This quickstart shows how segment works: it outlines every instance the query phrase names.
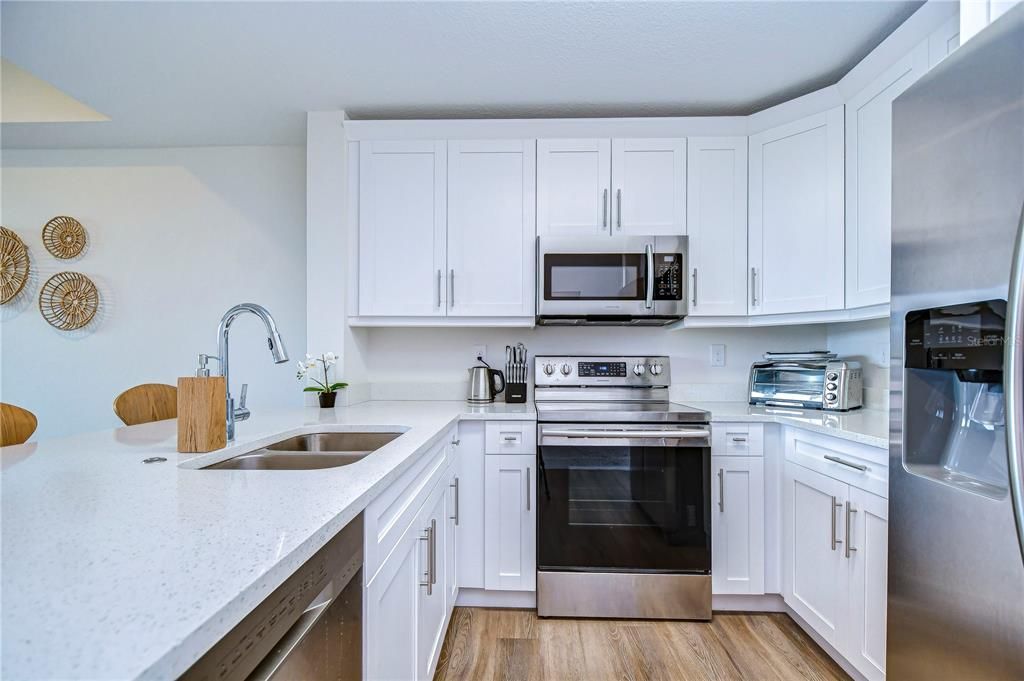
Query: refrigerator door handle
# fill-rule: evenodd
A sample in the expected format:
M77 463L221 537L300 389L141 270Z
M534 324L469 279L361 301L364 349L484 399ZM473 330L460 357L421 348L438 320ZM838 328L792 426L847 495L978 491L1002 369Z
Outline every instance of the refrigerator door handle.
M1020 421L1024 404L1024 383L1021 379L1024 366L1024 283L1024 205L1022 207L1013 254L1009 286L1006 323L1006 339L1004 347L1004 370L1003 374L1005 405L1007 415L1005 428L1010 494L1021 556L1024 562L1024 482L1022 470L1024 466L1024 425Z

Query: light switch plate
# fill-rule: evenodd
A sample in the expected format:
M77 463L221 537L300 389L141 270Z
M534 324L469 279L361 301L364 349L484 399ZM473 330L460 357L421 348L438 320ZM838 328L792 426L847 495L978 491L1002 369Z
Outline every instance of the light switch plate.
M726 363L726 346L723 344L712 344L710 347L710 365L713 367L724 367Z

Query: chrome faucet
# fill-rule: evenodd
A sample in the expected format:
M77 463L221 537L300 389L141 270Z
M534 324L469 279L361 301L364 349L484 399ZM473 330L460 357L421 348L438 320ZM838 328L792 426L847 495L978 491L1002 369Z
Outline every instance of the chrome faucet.
M227 441L233 441L235 434L235 423L249 418L250 412L245 406L247 394L247 384L242 385L239 408L235 407L234 399L230 393L229 372L229 333L230 327L235 318L244 313L252 313L261 319L265 325L267 336L267 343L272 355L274 363L279 364L288 361L288 355L271 314L262 306L252 303L242 303L230 308L222 317L218 330L218 357L200 355L200 370L205 370L206 359L215 359L219 361L221 374L225 379L226 391L226 423Z

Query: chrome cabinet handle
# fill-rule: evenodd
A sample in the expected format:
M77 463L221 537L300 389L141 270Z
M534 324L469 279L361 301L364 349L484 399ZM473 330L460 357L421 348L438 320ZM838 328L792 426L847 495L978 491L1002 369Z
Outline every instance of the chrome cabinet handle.
M692 304L695 308L697 305L697 276L698 272L697 268L694 268L692 274Z
M646 283L645 309L652 309L654 305L653 297L654 295L654 271L655 267L654 258L653 247L649 242L645 247L645 252L647 264Z
M621 231L622 227L622 191L620 187L617 191L617 231Z
M837 508L842 508L842 504L838 503L837 498L832 495L831 522L831 548L834 552L838 544L844 543L837 538Z
M518 440L518 436L516 435L507 435L502 438L506 442L514 442Z
M824 455L824 458L829 461L833 462L864 472L868 470L868 466L847 461L837 456L831 455Z
M758 305L757 295L757 291L756 282L757 272L756 268L752 267L751 270L751 305L755 307Z
M441 307L441 295L442 277L442 273L441 269L438 269L436 279L436 306L439 310Z
M526 469L526 510L529 511L531 510L531 485L530 481L531 477L531 470L529 466Z
M608 214L609 210L608 203L608 195L609 191L607 187L603 190L602 205L602 227L607 229L608 225Z
M848 500L845 504L846 510L845 537L846 537L845 554L845 558L851 558L851 553L855 552L858 550L852 546L851 523L852 515L857 512Z
M455 276L454 269L450 269L450 286L449 299L448 303L450 308L454 307Z
M730 439L734 442L740 443L748 441L747 440L747 438L743 437L733 437Z
M453 482L449 486L454 489L454 514L451 518L454 522L455 526L459 526L459 478L455 477Z
M437 540L436 523L437 523L436 519L431 519L430 535L431 537L429 563L430 573L430 581L432 585L436 584L437 580L436 561L437 553L436 538ZM428 589L428 594L431 592Z
M424 576L426 581L421 581L418 585L426 587L427 596L432 594L433 578L433 571L434 533L437 524L432 520L431 525L423 530L424 534L419 537L419 541L427 542L427 568Z
M1024 405L1024 382L1020 380L1024 355L1024 275L1024 206L1022 206L1013 253L1006 310L1003 385L1006 413L1014 416L1006 419L1005 432L1011 506L1013 512L1021 555L1024 560L1024 469L1024 430L1016 417Z
M719 487L719 501L718 503L720 512L724 512L724 469L719 469L718 473Z

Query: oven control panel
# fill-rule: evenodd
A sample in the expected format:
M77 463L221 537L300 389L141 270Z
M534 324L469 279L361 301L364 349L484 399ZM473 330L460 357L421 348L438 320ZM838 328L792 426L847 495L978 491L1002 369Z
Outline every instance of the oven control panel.
M540 387L600 386L639 387L664 387L670 385L670 372L669 357L663 356L536 356L535 361L535 386Z

